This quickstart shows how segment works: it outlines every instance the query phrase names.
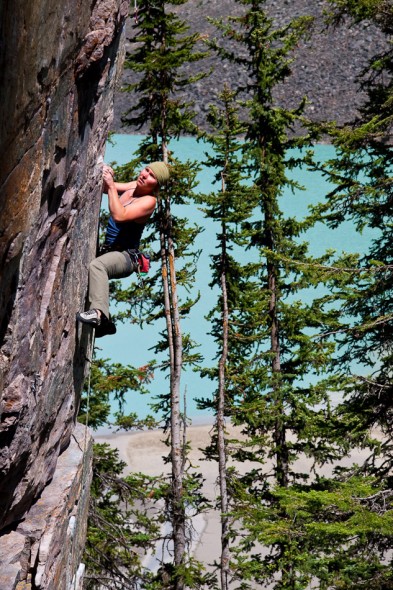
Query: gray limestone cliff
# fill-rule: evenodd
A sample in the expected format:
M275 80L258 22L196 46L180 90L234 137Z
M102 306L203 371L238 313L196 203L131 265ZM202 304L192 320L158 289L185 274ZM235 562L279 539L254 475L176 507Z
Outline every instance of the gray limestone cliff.
M0 0L0 77L1 97L0 120L0 464L0 588L73 589L80 588L83 567L79 565L84 539L90 471L91 438L81 426L74 428L91 345L91 330L75 325L75 312L85 304L88 263L95 254L101 191L101 164L113 112L113 97L123 57L124 25L129 6L126 0L66 0L59 2L52 0Z

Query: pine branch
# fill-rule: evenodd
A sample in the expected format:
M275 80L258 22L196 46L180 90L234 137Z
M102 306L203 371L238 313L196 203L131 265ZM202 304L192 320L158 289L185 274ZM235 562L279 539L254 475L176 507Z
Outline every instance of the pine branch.
M393 314L389 314L385 316L381 316L375 320L371 322L366 322L355 326L351 326L344 328L340 328L311 336L316 339L326 338L328 336L345 333L352 333L359 338L360 333L371 329L377 326L386 324L393 319Z

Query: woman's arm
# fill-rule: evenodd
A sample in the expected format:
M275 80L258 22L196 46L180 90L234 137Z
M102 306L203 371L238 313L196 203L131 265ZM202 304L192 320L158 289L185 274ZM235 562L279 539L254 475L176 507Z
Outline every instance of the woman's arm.
M114 184L116 188L117 191L122 192L120 193L127 191L125 190L134 189L136 186L136 181L132 181L127 183L114 182Z
M131 220L143 222L147 220L154 211L156 204L156 197L148 195L135 199L131 206L125 207L124 206L119 199L118 190L117 188L118 184L124 185L129 183L115 183L112 176L109 171L104 171L104 181L107 185L108 203L110 212L113 219L117 222L131 221Z

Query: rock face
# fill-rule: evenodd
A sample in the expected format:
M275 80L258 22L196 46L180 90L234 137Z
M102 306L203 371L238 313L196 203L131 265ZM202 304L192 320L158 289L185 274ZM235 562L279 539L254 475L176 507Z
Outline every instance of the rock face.
M80 590L82 586L84 566L80 563L85 539L88 507L91 468L90 464L92 440L84 426L78 424L74 431L66 451L59 456L55 472L50 485L46 486L38 500L24 516L23 520L11 531L2 535L0 543L0 588L6 590L14 589L19 590L31 588L50 590Z
M74 315L85 303L88 263L95 254L101 189L101 165L113 110L113 96L123 55L123 30L128 8L128 0L63 0L36 0L29 2L1 1L0 6L0 80L2 91L0 115L0 386L0 528L7 532L15 528L55 475L59 455L69 446L85 374L91 336L90 330L77 328ZM36 588L53 587L34 582Z

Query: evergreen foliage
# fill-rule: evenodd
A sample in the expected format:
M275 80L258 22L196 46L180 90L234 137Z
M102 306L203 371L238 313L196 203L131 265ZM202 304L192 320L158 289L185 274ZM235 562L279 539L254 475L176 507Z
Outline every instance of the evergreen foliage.
M220 585L222 590L228 590L231 581L230 562L230 549L231 525L229 513L230 506L234 500L230 495L231 478L235 477L234 471L228 468L229 444L225 424L226 418L231 416L231 407L229 395L231 383L231 345L237 331L234 327L240 303L242 288L247 288L247 283L244 279L244 270L237 260L236 251L243 245L244 239L241 230L241 224L250 216L255 205L256 196L254 188L241 185L245 180L241 162L241 144L238 139L244 129L237 116L237 106L234 100L234 94L226 86L220 96L224 109L210 108L209 123L216 133L204 136L214 149L212 156L207 156L206 165L217 170L215 181L221 184L220 193L207 195L201 199L206 216L218 222L219 226L217 237L218 253L211 256L212 281L210 287L219 286L219 300L209 315L213 335L220 349L217 355L219 359L218 368L204 369L201 373L219 382L215 399L201 402L201 406L214 408L216 420L212 443L206 451L207 459L218 458L220 490L221 533Z
M348 476L355 474L372 475L381 491L369 490L363 501L367 508L363 522L373 522L368 532L359 529L350 563L339 587L352 588L361 584L374 588L392 588L390 552L392 545L391 533L380 524L389 517L391 506L392 427L391 412L392 375L391 368L392 354L391 307L392 293L391 203L392 199L391 136L392 122L392 47L388 45L385 53L375 56L359 79L360 86L367 95L367 99L356 120L340 128L333 124L327 127L336 150L336 157L320 167L334 186L323 204L315 208L318 217L333 228L348 220L361 232L366 228L374 230L374 237L368 252L358 260L345 279L335 286L341 301L342 317L335 336L340 345L338 368L352 378L344 402L336 409L343 425L347 425L349 444L365 448L365 460L350 470ZM335 12L329 15L332 23L340 22L345 15L357 22L372 20L384 33L391 35L393 16L390 3L378 0L355 3L344 0L331 2ZM376 497L386 499L376 509L373 503Z
M107 588L111 590L134 590L142 585L147 589L154 576L147 568L142 566L142 559L148 549L153 550L155 545L160 539L160 529L163 522L162 512L153 502L156 492L157 481L142 474L134 474L124 477L122 473L127 464L120 460L118 451L110 448L109 444L95 444L94 449L93 476L89 514L89 523L85 558L88 566L84 581L84 588L91 590Z
M221 57L242 64L249 73L248 88L235 88L239 100L245 90L250 98L243 103L248 109L249 119L244 122L245 139L242 151L242 170L247 170L253 191L250 202L256 205L255 214L241 224L243 244L247 244L254 262L237 270L236 281L240 288L228 322L236 337L229 338L226 373L226 412L235 424L241 425L247 440L239 444L235 457L240 461L251 461L254 467L245 476L231 480L232 522L237 521L230 531L235 541L231 571L241 589L269 583L278 588L306 588L313 575L323 584L323 576L316 566L311 572L305 564L312 545L316 564L326 552L326 546L305 529L294 531L289 504L296 501L299 490L311 499L323 494L317 469L329 462L340 460L350 449L346 434L347 421L342 423L331 407L331 393L349 387L352 381L341 374L334 376L335 346L331 334L343 324L339 310L330 304L338 295L317 297L309 304L302 302L302 290L322 284L348 285L348 275L342 276L341 268L355 260L350 255L334 264L331 251L319 259L312 258L300 236L316 219L311 217L303 222L293 218L284 218L280 208L280 198L285 190L300 191L287 174L294 166L311 162L310 154L301 155L313 137L293 137L296 122L304 123L302 116L303 103L291 111L282 108L274 102L274 88L290 73L290 54L309 25L309 19L300 19L282 28L276 28L263 10L264 2L240 1L246 8L243 16L229 19L227 23L216 22L224 37L239 45L233 52L216 41L211 43ZM296 462L300 457L307 458L314 474L296 470ZM342 539L342 531L332 525L332 544L338 546ZM215 333L218 342L223 343L224 333L221 314ZM265 534L265 522L275 522L276 535ZM342 570L336 574L338 580L345 578L345 565L341 563ZM214 378L217 369L204 372ZM218 156L211 161L224 167ZM351 481L348 486L356 494L355 484ZM218 305L222 315L223 294ZM222 221L228 219L221 209ZM260 542L266 547L262 554ZM216 216L212 208L208 214ZM222 246L224 230L220 235Z
M352 392L341 410L348 420L357 420L359 424L354 442L374 449L365 466L366 469L383 477L388 473L392 463L391 443L392 437L391 405L392 379L391 371L393 334L391 326L392 313L392 265L391 228L393 179L391 161L391 136L393 109L392 102L392 49L388 46L385 54L374 57L359 81L368 98L358 119L342 128L331 127L330 131L337 155L323 166L324 173L334 185L325 202L316 209L323 221L333 227L350 220L360 233L365 227L374 229L374 236L370 249L359 261L357 269L346 286L342 288L343 308L349 320L342 325L339 335L342 348L340 361L345 371L354 373ZM335 22L344 14L349 15L356 21L369 18L386 33L392 33L393 15L385 1L363 2L356 6L352 2L339 2L331 2L337 11L330 17ZM384 436L383 443L370 435L375 428L380 429ZM377 467L375 461L377 456L382 457L382 466ZM360 370L353 369L353 358L360 364Z
M122 309L119 319L143 322L157 321L160 339L152 348L161 361L158 367L169 374L169 393L163 392L153 408L162 412L164 429L168 430L168 441L172 471L171 479L162 489L162 516L172 527L170 543L171 551L163 560L157 576L144 588L197 588L209 582L200 565L188 557L188 548L191 541L189 519L206 504L199 490L202 479L190 469L187 460L187 446L185 430L186 419L181 409L180 379L183 366L197 362L200 356L193 351L194 345L190 337L181 333L181 318L187 314L194 302L186 295L193 277L198 254L192 250L192 243L199 228L190 226L187 220L174 215L172 208L187 203L195 185L196 163L175 161L169 150L170 141L193 128L191 107L177 98L176 92L194 80L179 73L184 64L201 58L204 54L195 50L198 35L187 35L187 26L166 7L184 4L184 0L171 2L141 0L138 4L138 24L134 29L135 33L131 40L136 49L127 57L126 66L141 74L138 82L127 89L137 93L141 98L132 113L127 114L125 121L148 129L134 160L115 172L117 179L129 178L136 168L155 160L164 160L171 168L171 178L168 184L159 191L157 210L152 220L153 233L146 237L153 260L159 262L159 269L144 281L143 290L140 285L124 291L118 282L112 289L112 297L116 302L130 301L130 310ZM154 234L159 236L159 250L152 251ZM156 362L148 364L149 370L157 366ZM166 546L170 540L166 538L161 541ZM182 268L177 259L184 260Z
M180 134L194 131L192 104L181 100L178 96L180 90L205 76L203 72L193 77L181 72L184 65L198 61L205 56L206 52L197 50L196 46L200 38L199 34L188 35L188 25L166 7L186 5L187 0L173 0L166 2L162 0L141 0L138 4L138 26L131 40L134 50L127 55L124 68L128 68L141 75L139 81L124 88L125 92L135 92L140 98L134 108L125 114L123 121L138 128L148 125L151 144L144 144L144 151L148 161L153 161L157 155L156 146L161 142L164 150L169 138L178 138Z
M177 200L183 203L191 191L197 168L189 162L182 166L169 155L169 140L193 129L191 106L178 100L175 95L176 91L194 80L180 74L181 67L186 63L200 59L204 55L194 50L199 35L186 35L187 27L173 12L166 10L166 6L183 4L184 1L166 2L156 0L141 2L139 6L140 17L139 30L134 39L137 49L127 60L126 66L142 74L139 82L133 87L141 98L134 110L135 116L127 121L148 126L147 136L141 145L138 155L146 159L160 159L170 164L173 172L171 182L161 191L158 201L156 224L160 239L160 249L159 254L162 286L159 311L153 312L165 318L165 328L160 342L155 346L155 352L167 350L170 387L169 396L162 394L160 405L164 412L165 424L170 426L169 439L172 474L170 492L167 499L169 518L172 527L173 553L173 565L170 578L174 589L181 590L187 584L192 587L200 585L201 573L196 574L198 568L187 559L187 549L190 542L187 533L187 516L186 511L189 485L196 492L196 477L186 473L186 446L184 442L185 418L181 409L181 377L185 355L188 362L194 363L198 357L191 352L192 342L188 336L183 338L180 317L187 313L193 303L187 300L181 305L179 287L181 282L186 289L196 269L189 263L180 270L177 265L177 258L189 256L195 230L190 232L185 222L174 217L172 209ZM192 179L184 194L185 184Z
M151 374L148 367L135 368L111 362L107 359L95 358L91 364L89 377L85 385L78 416L78 421L89 426L94 429L108 425L112 422L112 426L119 426L126 429L153 427L157 425L153 417L148 415L145 420L140 420L135 412L127 415L123 412L127 397L133 390L142 393L146 393L145 385L150 382ZM111 410L111 402L116 402L118 407L113 420L110 416Z
M392 574L389 545L385 541L391 537L392 509L386 510L387 505L391 507L391 490L381 489L373 478L353 477L345 481L320 478L311 486L274 487L271 491L271 501L268 505L259 498L249 495L239 498L237 507L249 534L243 542L242 581L239 588L249 588L254 586L248 582L253 580L262 586L268 581L273 587L302 589L317 588L321 590L367 588L387 589L392 587ZM260 549L264 547L275 548L267 558Z
M341 129L331 123L300 136L293 131L307 128L303 112L305 99L291 110L276 104L274 89L288 77L299 39L306 35L312 21L304 16L280 28L266 15L264 0L236 0L244 9L242 16L214 22L222 37L208 42L222 59L238 63L248 72L247 87L223 88L222 109L212 108L208 119L213 132L204 136L214 150L206 160L221 188L216 193L195 197L197 162L178 162L171 153L171 140L194 130L192 105L179 98L184 87L197 79L186 76L183 66L204 56L198 35L188 35L186 24L166 7L183 5L186 0L139 0L139 21L131 41L135 48L125 64L139 74L138 81L127 88L141 98L123 120L147 132L133 161L117 170L117 178L129 179L140 166L161 158L171 165L171 181L161 192L150 235L144 240L157 266L143 284L126 288L119 282L112 282L111 295L121 305L117 319L134 323L157 322L160 339L152 346L156 359L140 369L94 360L89 388L89 422L94 428L108 421L110 395L121 403L116 423L124 428L152 427L155 423L150 416L144 426L136 415L124 416L122 405L128 389L144 391L154 368L170 373L169 392L163 391L152 409L161 412L168 440L171 477L152 478L136 473L124 478L118 453L103 445L96 446L87 553L88 571L85 588L143 588L147 590L195 588L256 588L340 590L392 588L392 465L391 370L392 268L390 239L392 181L390 136L392 115L391 84L391 49L373 60L361 83L369 98L356 122ZM192 246L199 229L174 213L195 199L217 226L217 252L213 255L211 287L219 286L219 296L208 317L217 346L217 366L204 368L201 373L218 383L214 400L202 400L216 415L214 434L205 456L219 463L222 559L215 565L221 576L205 573L204 566L188 556L190 518L209 508L201 490L202 478L187 461L186 418L180 404L181 371L186 365L198 368L201 358L190 335L182 333L181 322L195 302L188 294L199 255ZM349 218L361 232L366 226L377 230L370 250L363 258L351 253L336 259L333 250L318 258L311 256L302 234L319 219L334 228ZM300 200L302 188L291 179L290 171L305 163L323 172L336 186L305 220L283 216L280 198L289 191ZM386 35L392 33L392 8L387 0L330 0L334 10L329 18L332 24L349 15L356 21L372 19ZM338 156L325 165L314 165L309 148L319 132L330 133ZM140 559L158 543L172 547L174 560L164 559L157 573L146 571ZM229 439L225 424L228 420L242 429L242 440ZM360 447L368 452L366 460L353 465L352 454ZM346 398L336 409L331 402L332 392L342 392ZM247 108L247 120L238 121L238 104ZM80 421L87 421L87 398L83 398ZM238 251L248 252L248 262L239 264ZM169 521L173 527L168 536L160 526ZM237 461L241 469L229 468L229 458ZM353 371L354 358L364 373Z

